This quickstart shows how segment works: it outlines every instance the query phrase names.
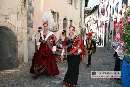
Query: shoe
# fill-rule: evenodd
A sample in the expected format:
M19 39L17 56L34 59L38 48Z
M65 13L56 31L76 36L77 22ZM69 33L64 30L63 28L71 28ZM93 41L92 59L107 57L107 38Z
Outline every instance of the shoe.
M88 68L90 64L87 64L87 66Z
M119 78L114 78L114 80L122 80Z
M92 64L87 64L87 68L88 67Z

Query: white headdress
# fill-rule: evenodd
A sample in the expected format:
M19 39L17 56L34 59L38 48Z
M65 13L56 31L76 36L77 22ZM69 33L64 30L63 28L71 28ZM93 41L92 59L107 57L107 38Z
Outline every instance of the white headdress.
M44 13L42 17L43 22L44 21L48 21L48 25L49 29L53 28L54 24L54 19L52 14L50 10L45 12Z

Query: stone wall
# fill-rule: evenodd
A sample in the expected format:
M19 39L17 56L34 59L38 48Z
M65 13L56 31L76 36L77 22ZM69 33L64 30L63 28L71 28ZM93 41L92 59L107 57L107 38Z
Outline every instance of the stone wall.
M1 0L0 7L0 26L4 26L11 30L13 32L14 32L15 35L17 39L16 42L18 46L17 47L17 52L18 50L17 55L18 63L21 64L19 63L27 62L28 60L28 56L27 41L27 9L26 2L28 1L24 0ZM1 40L3 38L1 37L0 37Z

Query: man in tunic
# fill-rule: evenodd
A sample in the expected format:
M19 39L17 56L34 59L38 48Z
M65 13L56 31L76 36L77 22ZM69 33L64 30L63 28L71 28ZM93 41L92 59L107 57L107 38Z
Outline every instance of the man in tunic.
M86 40L86 46L88 53L88 62L87 66L88 68L91 64L91 60L92 52L93 54L96 50L96 43L92 38L92 32L90 32L87 34L88 38Z

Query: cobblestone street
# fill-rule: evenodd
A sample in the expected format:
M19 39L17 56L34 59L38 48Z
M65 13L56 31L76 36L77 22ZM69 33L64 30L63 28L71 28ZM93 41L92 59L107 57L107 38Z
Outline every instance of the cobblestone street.
M70 87L74 86L77 87L130 87L130 0L0 0L0 87L63 87L63 81L64 79L64 84ZM80 60L80 56L85 53L85 47L87 50L86 55L81 62ZM35 77L32 73L36 73L39 77ZM91 57L90 53L94 53ZM43 73L47 75L40 75ZM55 55L58 58L54 58ZM67 59L68 61L69 64L67 64ZM63 57L69 57L67 58Z
M21 65L18 69L14 69L9 71L1 71L0 74L0 87L62 87L62 81L67 68L67 67L66 63L60 64L59 63L60 75L56 76L57 77L42 76L35 80L34 80L29 72L31 62L28 63L30 64L25 64ZM89 67L86 66L86 59L81 63L80 68L79 82L78 82L80 87L121 87L121 85L120 81L116 81L112 79L92 79L91 76L91 71L113 71L114 67L114 63L113 52L112 50L107 50L104 48L98 48L96 53L92 56L92 65Z

